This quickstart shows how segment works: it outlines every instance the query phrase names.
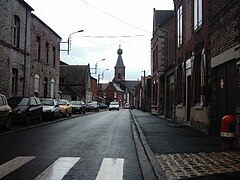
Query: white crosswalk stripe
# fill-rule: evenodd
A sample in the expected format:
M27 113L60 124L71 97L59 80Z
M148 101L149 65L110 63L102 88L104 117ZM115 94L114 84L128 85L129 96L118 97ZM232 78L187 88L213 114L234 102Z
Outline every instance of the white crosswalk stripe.
M35 158L35 156L20 156L18 157L17 157L5 163L0 166L0 179L17 169L25 164Z
M80 157L59 157L57 160L39 175L34 179L36 180L61 180L69 171L80 159ZM95 180L122 180L123 178L123 173L124 159L120 158L104 158L103 160L97 176ZM37 157L35 156L19 156L1 165L0 166L0 179L6 176L19 168L25 164Z
M116 158L104 158L100 169L97 176L96 180L122 180L123 178L123 169L124 159Z
M58 159L50 166L41 174L37 177L36 176L35 180L59 180L63 178L67 173L77 162L80 158L81 157L61 157Z

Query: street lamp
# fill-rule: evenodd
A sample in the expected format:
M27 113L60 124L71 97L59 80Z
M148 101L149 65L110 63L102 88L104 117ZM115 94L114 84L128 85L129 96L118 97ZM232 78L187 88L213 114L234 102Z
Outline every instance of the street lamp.
M105 69L102 73L102 81L104 77L104 72L109 70L110 69Z
M98 62L104 61L106 59L104 59L97 61L95 64L95 69L94 67L95 71L95 74L97 74L97 66Z
M143 94L142 101L142 109L145 113L146 109L146 91L145 93L146 90L145 85L146 87L145 82L145 77L146 79L145 74L145 70L141 71L144 73L143 80L143 92L142 96Z
M80 30L75 32L74 32L69 35L68 38L67 42L60 42L63 43L67 43L68 47L67 50L60 50L63 51L67 51L68 55L71 49L71 39L70 41L71 35L82 32L85 30Z
M98 74L98 81L97 90L98 100L99 102L99 89L100 79L104 80L103 79L104 77L104 72L110 69L106 69L102 71L102 79L100 76L101 74Z

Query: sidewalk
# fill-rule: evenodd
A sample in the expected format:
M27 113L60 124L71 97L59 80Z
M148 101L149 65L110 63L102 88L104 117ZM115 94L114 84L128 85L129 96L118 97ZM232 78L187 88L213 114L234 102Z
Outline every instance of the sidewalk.
M240 172L240 152L229 151L223 152L220 146L220 138L218 137L207 136L200 132L184 125L180 125L160 117L154 116L148 113L137 110L131 110L134 122L136 125L143 145L151 163L159 179L180 179L201 177L205 179L219 179L223 174L221 173L229 173L224 178L234 177L233 178L239 177L235 172Z

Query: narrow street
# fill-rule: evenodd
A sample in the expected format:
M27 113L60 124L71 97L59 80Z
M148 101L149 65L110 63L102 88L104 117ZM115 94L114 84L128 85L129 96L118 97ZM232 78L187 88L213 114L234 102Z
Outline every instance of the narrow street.
M1 146L0 151L0 179L5 179L9 180L16 179L20 180L45 179L82 179L86 180L99 179L97 180L105 179L134 179L141 180L142 176L138 160L133 137L130 119L130 114L128 110L121 109L120 111L106 111L64 120L59 122L49 124L42 126L33 127L28 129L7 133L0 135Z

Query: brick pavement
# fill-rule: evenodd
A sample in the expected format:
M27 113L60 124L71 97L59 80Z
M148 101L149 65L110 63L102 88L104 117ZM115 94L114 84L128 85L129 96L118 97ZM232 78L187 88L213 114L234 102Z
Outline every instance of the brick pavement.
M201 152L197 153L184 153L166 154L162 154L156 155L156 157L167 178L170 179L184 179L193 177L206 176L214 174L227 173L235 172L240 170L240 152L212 152L208 153Z
M160 179L183 179L194 178L209 177L206 179L225 179L230 177L236 179L240 179L240 151L222 151L220 144L220 138L218 137L207 136L198 131L186 126L180 126L166 119L157 117L145 112L133 110L131 112L134 121L138 129L145 150L159 180Z

